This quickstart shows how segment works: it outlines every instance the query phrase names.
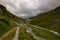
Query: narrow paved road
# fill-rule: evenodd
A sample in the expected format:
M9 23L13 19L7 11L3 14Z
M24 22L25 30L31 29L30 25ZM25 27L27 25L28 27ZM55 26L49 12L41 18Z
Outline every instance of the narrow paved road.
M44 28L33 25L29 24L31 26L35 27L39 29L45 30L53 33L56 35L60 36L60 33L56 32L55 31Z
M16 33L14 37L13 36L12 40L18 40L19 34L19 28L21 27L17 27Z
M26 32L27 32L32 35L34 39L39 40L46 40L41 37L37 36L36 36L34 32L33 32L31 27L30 27L28 28L27 28Z

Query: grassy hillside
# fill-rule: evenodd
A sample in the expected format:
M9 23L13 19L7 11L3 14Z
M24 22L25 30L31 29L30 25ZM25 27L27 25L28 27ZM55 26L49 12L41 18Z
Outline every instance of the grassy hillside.
M43 14L34 18L30 21L30 24L34 25L45 28L56 31L60 33L60 8L56 8L56 9L49 12L45 14Z
M0 37L7 32L13 28L17 26L17 25L13 22L19 20L20 21L17 17L13 15L9 12L6 10L6 8L1 5L0 6Z

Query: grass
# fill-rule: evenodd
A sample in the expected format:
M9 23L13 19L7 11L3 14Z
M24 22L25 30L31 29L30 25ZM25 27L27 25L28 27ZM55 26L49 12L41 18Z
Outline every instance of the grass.
M9 35L8 33L4 38L3 36L2 40L12 40L13 36L14 37L16 30L16 28L10 32L9 31Z
M43 39L50 40L60 40L59 36L55 35L55 34L48 31L47 31L40 29L34 27L30 27L32 28L34 33L35 33L36 36L39 36L43 38Z
M0 37L5 34L5 33L9 31L16 26L18 26L12 21L15 21L20 20L15 16L13 15L9 12L1 5L0 6Z
M25 28L23 27L21 27L20 30L19 36L19 40L36 40L31 36L33 35L31 35L28 33L27 33Z
M46 13L41 15L34 18L30 21L30 24L34 25L45 28L52 30L53 30L60 33L60 8L56 8L56 9Z
M0 37L4 34L10 30L14 27L15 27L15 24L13 23L9 23L12 22L11 20L6 17L0 15Z

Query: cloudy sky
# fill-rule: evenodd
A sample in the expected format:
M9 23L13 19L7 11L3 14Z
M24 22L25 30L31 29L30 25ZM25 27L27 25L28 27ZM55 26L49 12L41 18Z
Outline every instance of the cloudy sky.
M0 3L1 4L6 7L7 10L13 14L19 17L24 18L28 18L33 17L42 13L48 12L49 11L55 9L55 8L60 6L60 0L1 0Z

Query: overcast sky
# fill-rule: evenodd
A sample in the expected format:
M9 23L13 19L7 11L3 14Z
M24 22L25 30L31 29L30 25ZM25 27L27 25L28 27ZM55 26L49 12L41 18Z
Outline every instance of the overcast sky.
M26 18L33 17L40 14L54 9L59 6L60 6L60 0L0 0L0 4L1 4L6 7L7 10L13 14L17 16L22 18Z

